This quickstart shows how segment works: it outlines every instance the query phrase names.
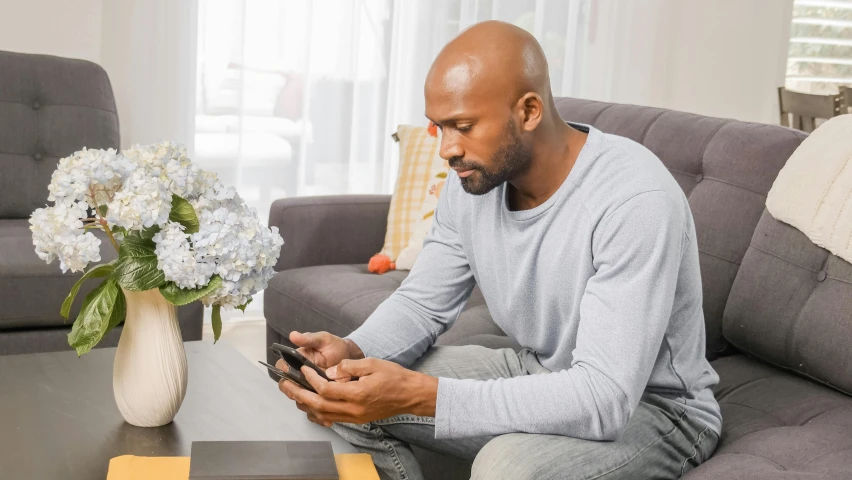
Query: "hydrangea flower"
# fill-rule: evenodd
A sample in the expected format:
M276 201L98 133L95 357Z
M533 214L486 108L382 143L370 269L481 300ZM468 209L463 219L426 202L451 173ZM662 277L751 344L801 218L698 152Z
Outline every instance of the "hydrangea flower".
M153 236L158 268L167 280L184 289L192 289L207 285L215 273L223 279L222 286L201 299L206 306L219 305L227 309L243 305L255 294L266 288L272 277L283 241L277 229L264 226L254 209L249 208L233 187L227 187L218 180L216 174L202 170L189 159L184 148L170 142L149 145L136 145L124 151L84 149L60 161L51 181L49 200L54 201L54 206L36 210L30 220L34 244L39 257L48 262L60 258L62 270L81 271L92 261L100 261L100 240L91 233L84 231L82 219L86 217L87 209L107 205L106 220L110 227L120 226L131 232L157 226L161 229ZM187 200L194 209L200 225L198 232L187 234L183 225L169 220L173 194ZM115 232L116 241L122 241L123 235Z
M118 153L113 149L106 150L88 149L84 148L68 157L61 159L58 163L57 168L52 175L51 182L48 187L49 193L48 200L58 202L73 202L86 201L89 206L93 208L106 203L111 196L121 187L123 178L136 168L135 164L126 157ZM90 194L93 190L96 195L93 199Z
M247 206L239 196L235 195L233 199L220 201L220 207L214 211L203 210L200 219L202 227L199 232L192 235L192 241L197 253L203 256L217 258L217 272L223 280L223 284L219 289L201 299L205 305L216 304L231 308L244 304L253 295L266 288L268 282L274 275L274 266L278 259L283 241L276 227L268 228L261 224L255 210Z
M158 268L163 271L166 280L176 283L180 288L193 289L207 284L213 274L216 267L214 262L205 259L193 252L188 239L189 235L184 233L185 227L179 223L167 222L160 232L154 235L153 239L156 245L155 249L158 260Z
M158 178L150 176L145 169L137 169L126 179L122 187L108 204L107 219L109 223L123 227L129 230L139 230L157 225L163 225L168 219L172 204L172 194Z
M87 206L86 202L59 203L52 207L40 208L34 211L29 221L36 253L43 260L49 263L59 258L61 271L65 272L69 269L73 272L82 271L91 261L100 261L100 247L101 241L90 232L84 232L82 218L86 218Z

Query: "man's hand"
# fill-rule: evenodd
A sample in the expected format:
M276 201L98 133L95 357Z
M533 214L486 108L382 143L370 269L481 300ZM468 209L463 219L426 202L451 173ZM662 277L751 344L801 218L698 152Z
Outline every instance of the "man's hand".
M306 413L310 421L329 427L334 421L361 424L406 413L421 416L434 416L437 396L438 378L409 370L389 361L368 358L360 360L344 360L338 365L327 370L328 378L341 381L328 382L307 366L302 368L302 373L318 393L314 393L302 388L290 381L282 379L279 383L280 390L297 403L297 407ZM345 381L352 377L359 377L358 381Z
M300 348L297 349L303 356L321 368L328 368L338 364L345 359L353 359L364 358L364 355L356 344L349 340L345 340L326 332L308 333L303 333L292 331L289 337L290 341Z

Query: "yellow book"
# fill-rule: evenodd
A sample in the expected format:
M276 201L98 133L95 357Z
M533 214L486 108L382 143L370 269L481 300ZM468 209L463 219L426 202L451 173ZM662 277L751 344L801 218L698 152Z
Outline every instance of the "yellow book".
M107 476L107 480L188 480L190 467L190 457L148 457L125 455L111 459ZM336 454L335 458L340 480L379 480L378 474L369 454Z
M190 457L146 457L130 455L125 455L111 459L107 476L107 480L147 480L151 479L164 480L188 480L190 468Z

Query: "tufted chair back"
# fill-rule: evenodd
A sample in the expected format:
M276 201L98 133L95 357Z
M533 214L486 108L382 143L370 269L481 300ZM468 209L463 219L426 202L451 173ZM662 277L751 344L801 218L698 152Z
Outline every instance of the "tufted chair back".
M58 160L84 147L95 148L119 148L119 122L111 85L106 73L99 65L87 61L48 56L0 51L0 219L27 219L33 210L46 205L50 180Z

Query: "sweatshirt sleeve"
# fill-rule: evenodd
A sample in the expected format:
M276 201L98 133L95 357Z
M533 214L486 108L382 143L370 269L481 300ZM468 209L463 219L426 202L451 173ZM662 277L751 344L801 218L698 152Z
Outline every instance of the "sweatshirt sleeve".
M367 356L394 361L404 366L409 366L433 344L439 335L448 329L455 322L472 291L475 281L466 256L462 249L451 206L452 196L460 186L457 175L450 172L434 216L432 228L424 241L424 245L410 273L397 290L375 310L362 326L348 336Z
M571 368L552 373L483 381L440 378L439 383L436 420L436 438L449 438L520 432L561 435L590 440L612 440L618 437L636 408L648 382L672 312L679 269L684 247L685 218L680 206L666 192L654 191L640 194L623 203L600 221L593 235L593 264L596 272L587 283L580 305L580 321Z

